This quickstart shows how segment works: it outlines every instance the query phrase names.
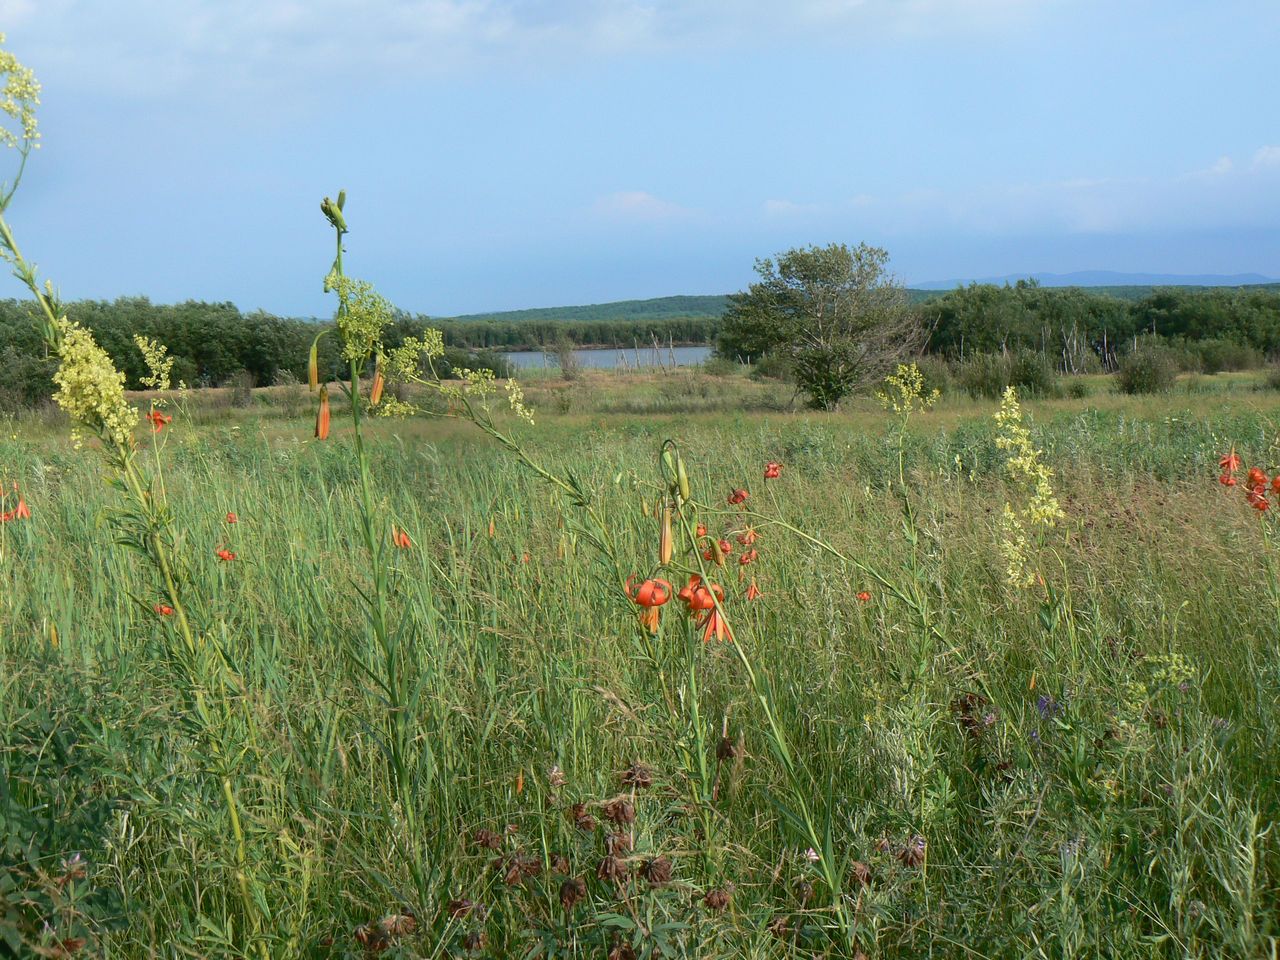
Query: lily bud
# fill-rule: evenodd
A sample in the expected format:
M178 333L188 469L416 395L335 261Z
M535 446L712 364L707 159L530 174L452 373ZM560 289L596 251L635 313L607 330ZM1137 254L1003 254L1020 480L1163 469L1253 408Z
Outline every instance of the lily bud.
M315 427L315 439L324 440L328 438L330 430L330 411L327 384L320 387L320 398Z
M673 495L678 492L678 476L676 460L676 456L671 447L664 447L661 456L661 463L663 476L668 485L670 493Z
M370 406L375 407L380 403L385 385L385 379L382 370L381 356L376 363L375 372L370 395Z
M312 393L317 389L319 382L318 355L318 345L319 337L314 339L309 352L308 369L308 381L309 389Z
M691 494L690 482L684 465L683 458L678 455L676 457L676 469L679 494L684 502L690 500Z
M669 504L663 506L660 529L660 563L664 565L670 563L673 555L672 510Z

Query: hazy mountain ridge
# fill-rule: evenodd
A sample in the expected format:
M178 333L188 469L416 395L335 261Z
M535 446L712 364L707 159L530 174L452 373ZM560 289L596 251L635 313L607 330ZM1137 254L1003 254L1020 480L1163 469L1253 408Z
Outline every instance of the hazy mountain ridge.
M1019 275L971 280L937 281L914 284L907 291L911 302L923 302L945 294L949 290L972 283L1003 285L1014 285L1020 280L1034 279L1044 287L1080 287L1126 300L1140 300L1159 287L1278 287L1280 281L1257 274L1219 275L1131 274L1107 271L1081 271L1076 273ZM514 323L562 320L566 321L659 320L679 317L716 318L721 316L728 302L726 295L682 295L636 300L625 300L595 304L532 308L430 318L437 321Z
M943 291L973 283L1002 285L1015 284L1020 280L1034 280L1044 287L1125 287L1186 286L1231 287L1273 284L1280 281L1255 273L1228 275L1205 274L1195 275L1128 273L1101 270L1058 273L1013 274L997 277L929 281L913 284L914 289Z

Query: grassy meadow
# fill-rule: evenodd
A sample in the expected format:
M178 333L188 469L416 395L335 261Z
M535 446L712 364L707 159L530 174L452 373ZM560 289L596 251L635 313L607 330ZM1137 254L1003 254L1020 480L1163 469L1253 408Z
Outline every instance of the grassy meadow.
M122 498L89 442L77 450L60 415L0 420L0 481L17 482L32 516L0 525L0 956L148 957L1275 957L1280 949L1280 574L1265 518L1217 480L1219 458L1235 445L1246 467L1280 468L1280 396L1254 375L1201 376L1155 398L1118 396L1104 377L1084 378L1086 397L1023 402L1023 413L1066 517L1031 542L1032 587L1010 587L1000 546L1005 503L1020 504L992 418L999 403L950 395L905 423L867 397L832 415L792 411L787 387L681 371L529 381L536 427L502 415L531 459L581 492L570 496L465 421L418 419L369 422L365 439L378 516L379 570L366 548L350 426L335 396L333 436L316 442L306 387L258 390L245 408L215 390L174 401L165 430L137 429L143 461L161 440L159 479L172 517L173 553L199 643L178 644L155 571L115 538ZM640 624L624 578L664 577L677 591L694 571L720 583L734 642L709 641L673 596L654 635ZM659 509L668 496L658 451L676 440L691 481L670 565L659 567ZM693 548L696 521L732 549L723 571ZM375 642L370 618L384 615L390 642ZM385 611L371 602L383 577Z

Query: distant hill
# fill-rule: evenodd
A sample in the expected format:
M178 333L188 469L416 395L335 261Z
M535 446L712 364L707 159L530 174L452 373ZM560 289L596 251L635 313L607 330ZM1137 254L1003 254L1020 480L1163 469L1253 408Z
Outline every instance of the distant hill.
M1004 285L1013 284L1022 279L1034 279L1043 287L1096 287L1217 286L1232 287L1280 283L1280 281L1254 273L1231 275L1188 275L1124 273L1109 271L1081 271L1063 274L1041 273L1027 275L1019 274L969 280L928 281L914 285L917 290L947 290L972 283Z
M642 300L628 300L588 305L537 308L465 315L453 317L432 317L438 321L474 322L508 322L512 323L563 320L570 321L588 321L619 320L641 321L666 319L678 317L720 317L727 303L727 295L704 295L700 296L673 296Z
M1022 279L1035 279L1044 287L1083 287L1092 293L1109 295L1125 300L1136 301L1148 296L1158 287L1255 287L1259 289L1280 289L1280 282L1256 274L1224 275L1186 275L1128 274L1105 271L1089 271L1065 274L1014 275L968 281L954 280L918 284L907 291L910 302L919 303L933 299L956 287L974 283L1012 285ZM680 318L720 319L728 302L728 295L697 295L619 301L597 304L534 308L444 317L430 317L436 323L532 323L556 321L597 322L608 321L648 322Z

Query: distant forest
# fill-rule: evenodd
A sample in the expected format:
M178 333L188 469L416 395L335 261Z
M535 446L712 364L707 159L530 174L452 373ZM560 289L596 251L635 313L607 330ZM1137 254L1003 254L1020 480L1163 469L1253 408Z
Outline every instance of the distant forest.
M945 292L908 291L930 335L926 351L952 359L991 352L1032 351L1048 356L1064 372L1108 367L1140 337L1157 337L1172 344L1201 342L1239 345L1268 358L1280 358L1280 284L1233 288L1049 288L1023 282L1013 286L973 285ZM112 301L81 301L68 305L68 315L89 328L135 389L145 371L131 337L137 332L157 339L177 358L172 377L191 386L220 385L240 376L259 386L303 379L308 346L324 322L240 310L231 303L154 304L144 298L123 298ZM735 357L733 345L720 340L720 318L727 296L680 297L436 319L400 313L387 339L390 346L430 325L441 329L449 349L444 366L488 366L500 374L508 372L501 350L554 348L558 344L622 347L652 343L716 344L722 356ZM49 396L52 363L44 354L27 301L0 301L0 410L37 403ZM339 367L332 339L320 358L326 370Z

